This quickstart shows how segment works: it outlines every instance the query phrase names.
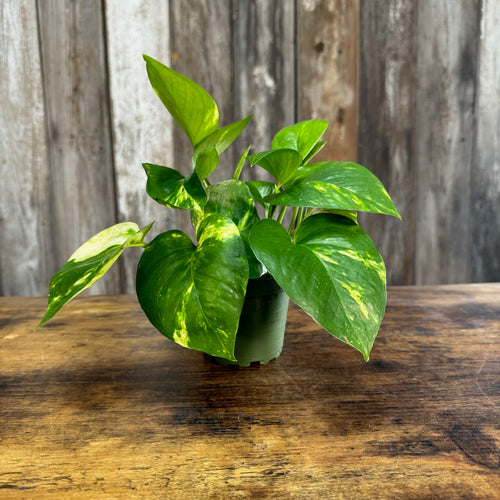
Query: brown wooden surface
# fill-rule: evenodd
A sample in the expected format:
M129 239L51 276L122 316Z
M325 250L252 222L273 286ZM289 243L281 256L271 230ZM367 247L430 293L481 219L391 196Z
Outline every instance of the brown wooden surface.
M369 363L365 364L359 354L322 331L304 312L291 307L283 356L267 365L240 370L212 365L198 352L186 350L165 339L149 325L133 296L86 297L73 301L58 317L37 333L31 332L43 311L43 298L0 298L0 498L320 498L499 499L500 434L499 385L500 284L423 288L390 288L387 313Z

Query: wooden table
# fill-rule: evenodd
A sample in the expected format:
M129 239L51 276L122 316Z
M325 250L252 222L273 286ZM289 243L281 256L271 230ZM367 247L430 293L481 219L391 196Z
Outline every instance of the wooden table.
M71 302L47 327L32 333L46 303L44 298L0 298L0 498L277 498L500 499L500 356L500 283L458 286L390 288L386 317L368 363L355 351L330 336L298 308L291 306L283 356L267 365L240 369L212 365L199 352L183 349L164 338L147 322L134 296L84 297Z

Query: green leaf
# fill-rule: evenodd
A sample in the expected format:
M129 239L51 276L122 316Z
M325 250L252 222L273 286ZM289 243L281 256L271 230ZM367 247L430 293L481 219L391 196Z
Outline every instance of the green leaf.
M251 115L237 122L227 125L216 130L207 137L199 144L198 144L193 153L192 162L193 168L197 169L200 179L203 180L217 167L218 161L218 156L217 158L217 162L209 172L207 169L200 170L198 165L199 157L207 151L215 150L219 156L230 146L247 125L252 116Z
M143 239L153 224L141 229L134 223L124 222L106 229L94 236L76 250L65 265L60 268L53 276L49 286L48 305L45 315L37 327L38 328L51 318L71 299L88 288L104 275L121 254L126 247L144 246Z
M249 274L250 280L261 276L264 270L261 263L256 259L248 243L248 236L250 231L259 219L259 217L250 191L246 184L237 180L227 180L214 185L209 186L207 191L208 199L204 209L205 214L214 212L219 213L233 222L237 226L246 249L247 256L249 267ZM193 226L197 226L197 215L194 214Z
M278 186L284 184L291 180L302 162L302 158L298 152L292 149L281 149L262 152L248 156L247 159L252 165L257 164L273 175L277 181Z
M359 350L367 360L384 314L386 300L385 267L382 259L370 238L358 225L344 217L324 213L312 216L304 220L297 230L294 242L280 224L270 219L264 219L255 225L250 235L250 244L256 255L291 299L335 337Z
M386 214L400 217L389 195L378 178L367 169L358 164L346 162L323 162L300 168L296 176L280 193L266 197L264 201L274 205L314 207L328 209L352 210Z
M269 204L263 201L263 198L275 192L275 184L265 181L247 181L246 183L249 188L253 198L255 201L265 207L267 207Z
M234 344L248 279L248 266L244 247L237 228L231 221L217 213L211 213L200 220L197 230L198 246L194 245L186 234L176 230L160 234L146 248L138 264L136 287L140 304L152 324L164 335L178 344L216 356L234 360Z
M149 79L153 88L174 119L186 133L194 147L206 137L217 129L219 121L219 114L217 106L212 97L201 87L193 81L171 69L147 55L143 55L145 61Z
M194 168L199 179L202 180L206 179L211 172L216 169L219 163L219 155L215 147L213 146L199 151L194 160L195 164Z
M147 194L157 202L166 206L176 208L201 210L206 202L206 193L195 171L187 179L176 170L171 168L144 162L143 166L148 177L146 187Z
M277 133L272 142L272 149L292 149L300 153L301 157L305 160L327 128L328 122L320 120L308 120L284 128Z
M305 165L326 145L326 141L318 141L314 146L305 158L304 157L303 164Z
M327 212L335 215L339 215L347 218L356 223L358 218L358 213L355 211L333 209L327 210Z

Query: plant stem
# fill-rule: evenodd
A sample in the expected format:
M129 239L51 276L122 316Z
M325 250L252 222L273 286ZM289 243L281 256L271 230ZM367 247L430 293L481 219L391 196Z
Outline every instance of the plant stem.
M290 235L293 233L295 226L299 209L299 207L294 207L294 208L291 221L289 226L289 230L288 231Z
M277 220L280 224L282 223L284 216L286 212L287 208L286 206L282 206L279 213Z

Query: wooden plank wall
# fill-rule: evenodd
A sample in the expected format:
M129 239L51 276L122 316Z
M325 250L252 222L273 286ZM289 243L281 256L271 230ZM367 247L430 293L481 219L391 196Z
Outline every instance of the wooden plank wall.
M148 161L190 170L189 146L148 84L141 53L152 55L202 84L218 101L223 125L253 112L253 120L224 159L213 180L225 179L241 151L252 143L255 150L267 148L274 133L283 126L312 117L330 121L322 159L357 160L382 178L403 216L403 223L383 216L362 216L361 223L373 238L387 262L389 284L421 284L500 280L500 2L494 0L113 0L5 0L0 3L0 295L45 295L51 275L85 239L117 221L132 220L143 226L155 219L153 234L178 226L189 232L188 217L158 205L145 195L142 162ZM141 253L131 250L102 283L95 286L93 293L133 292L135 265ZM250 170L245 178L259 175Z

